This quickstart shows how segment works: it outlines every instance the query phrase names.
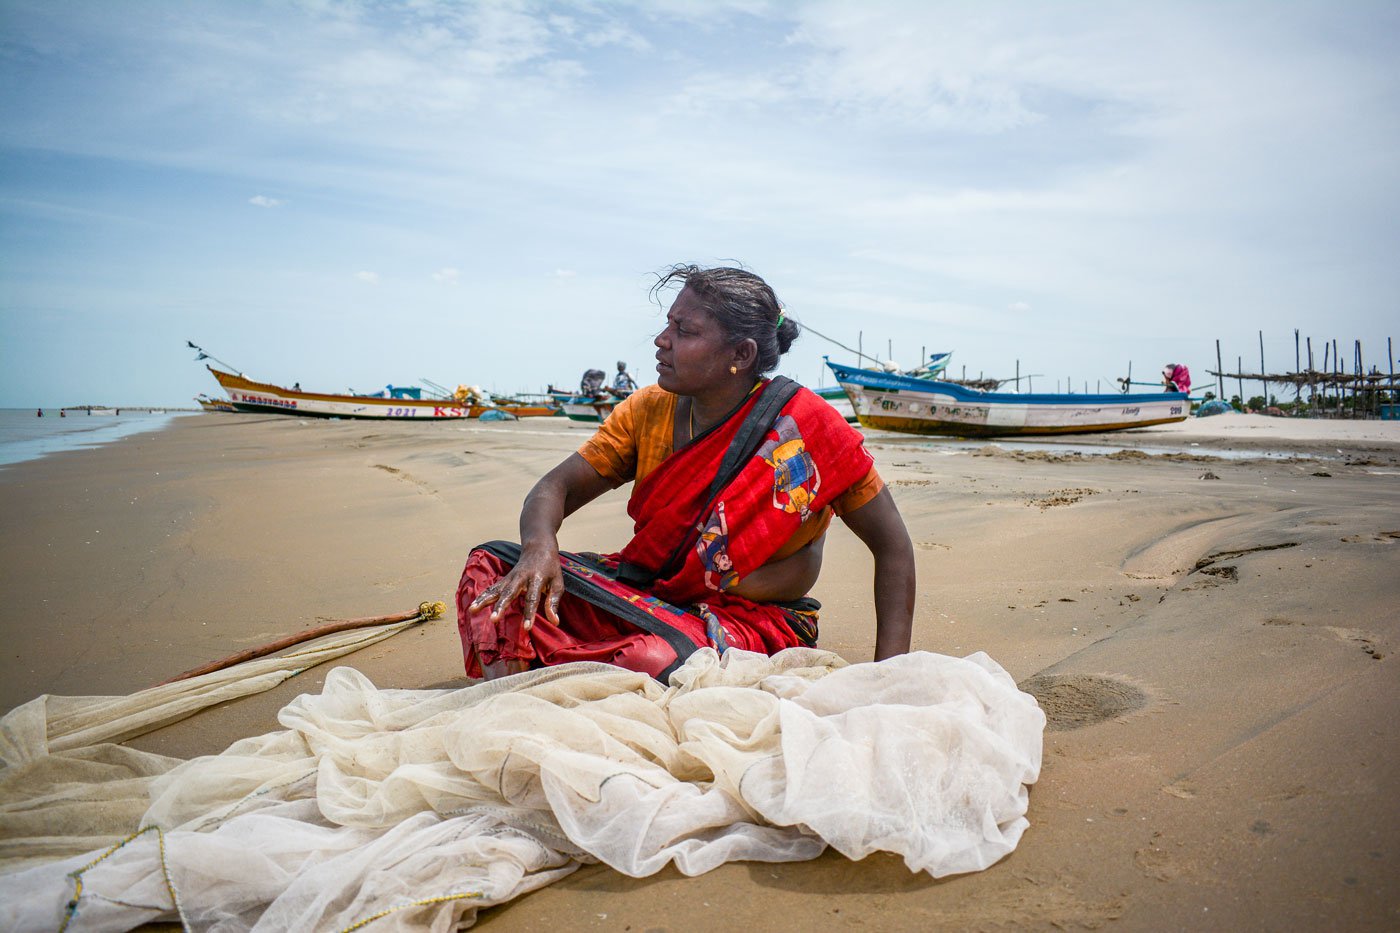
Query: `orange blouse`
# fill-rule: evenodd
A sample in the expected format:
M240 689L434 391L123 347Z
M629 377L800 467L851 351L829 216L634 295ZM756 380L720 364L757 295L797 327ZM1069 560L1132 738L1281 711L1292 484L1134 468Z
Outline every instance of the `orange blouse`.
M639 389L616 406L592 437L577 451L600 475L619 486L629 481L641 481L673 453L674 421L678 397L654 384ZM831 506L813 514L774 555L773 560L789 556L821 536L828 528L833 514L840 515L853 511L873 499L885 486L873 465L868 474L836 499Z

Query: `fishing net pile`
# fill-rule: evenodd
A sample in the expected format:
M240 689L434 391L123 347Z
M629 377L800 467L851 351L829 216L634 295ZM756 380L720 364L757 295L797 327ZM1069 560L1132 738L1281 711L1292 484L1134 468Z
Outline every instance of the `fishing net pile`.
M696 652L665 687L645 675L581 662L452 690L377 689L360 673L344 666L330 671L321 694L300 695L278 714L284 730L239 741L218 755L182 761L103 742L80 744L60 720L101 715L112 704L36 701L0 719L0 929L111 930L176 919L197 930L451 930L472 924L477 911L550 883L586 863L601 862L632 877L650 875L669 863L693 876L734 860L810 860L829 846L854 860L876 851L898 853L911 870L938 876L984 869L1013 850L1026 826L1027 788L1038 776L1044 715L997 664L980 652L962 660L923 652L857 666L813 648L774 655ZM104 730L86 721L82 734L98 738Z

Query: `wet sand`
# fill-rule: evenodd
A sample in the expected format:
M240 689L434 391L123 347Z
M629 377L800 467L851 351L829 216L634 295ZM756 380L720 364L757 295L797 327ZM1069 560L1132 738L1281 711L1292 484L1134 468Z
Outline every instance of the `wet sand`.
M1030 828L1014 855L982 873L937 881L910 874L897 859L824 857L802 864L732 864L693 880L672 871L637 881L596 866L480 917L480 929L794 930L833 925L878 930L994 927L1156 929L1392 929L1400 924L1400 749L1392 725L1400 715L1400 423L1299 422L1228 414L1181 425L1035 445L966 444L953 449L874 431L868 439L916 542L920 577L914 648L961 655L984 649L1041 699L1051 720L1042 779L1031 791ZM519 502L535 479L587 437L588 428L549 418L510 424L381 424L216 414L181 419L163 431L0 469L0 563L5 641L0 700L5 710L39 694L125 694L199 664L329 619L390 613L451 596L468 547L482 540L515 537ZM236 738L278 729L274 714L295 694L319 690L329 667L307 671L268 693L219 706L128 744L183 757L219 751ZM822 645L858 662L871 654L870 557L839 524L830 535L821 582ZM465 683L452 614L343 659L381 686L422 687ZM629 536L623 489L571 517L560 540L567 549L613 549Z

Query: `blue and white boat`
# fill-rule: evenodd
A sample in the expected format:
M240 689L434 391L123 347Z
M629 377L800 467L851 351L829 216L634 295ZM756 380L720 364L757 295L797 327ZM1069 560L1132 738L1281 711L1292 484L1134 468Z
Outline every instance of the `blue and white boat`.
M981 391L949 382L841 365L825 360L850 399L858 422L864 427L914 434L977 437L1094 433L1113 431L1184 421L1190 414L1188 393L1166 392L1135 394L1028 394Z

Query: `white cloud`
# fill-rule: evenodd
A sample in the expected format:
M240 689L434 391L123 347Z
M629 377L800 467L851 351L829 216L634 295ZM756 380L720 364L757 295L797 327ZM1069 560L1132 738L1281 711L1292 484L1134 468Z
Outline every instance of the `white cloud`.
M590 47L620 46L635 51L645 51L651 49L651 44L639 33L621 24L614 22L597 29L583 34L579 39L583 44Z
M445 267L436 272L432 273L432 278L438 282L450 285L454 285L458 284L460 274L458 269L450 267Z
M282 200L258 194L249 199L248 203L261 208L276 208L283 204Z
M1029 303L1022 301L1016 301L1008 305L1008 310L1013 312L1022 313L1030 311L1032 307Z
M551 277L558 279L566 279L573 278L577 275L576 270L559 268L550 273Z
M380 281L380 277L377 272L369 271L359 271L355 273L355 278L360 281L370 285L377 285Z

